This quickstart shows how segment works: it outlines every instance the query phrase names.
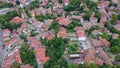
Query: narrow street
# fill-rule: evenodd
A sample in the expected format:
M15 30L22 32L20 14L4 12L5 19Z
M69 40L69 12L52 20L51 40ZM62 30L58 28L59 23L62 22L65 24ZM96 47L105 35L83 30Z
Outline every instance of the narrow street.
M3 39L2 30L0 28L0 68L1 68L1 66L4 56L3 43Z

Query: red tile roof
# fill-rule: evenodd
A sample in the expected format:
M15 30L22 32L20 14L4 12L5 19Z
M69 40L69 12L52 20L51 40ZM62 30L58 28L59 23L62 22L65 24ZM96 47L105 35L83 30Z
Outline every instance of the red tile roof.
M95 63L98 65L103 65L104 61L103 60L99 58L95 58Z
M21 64L22 62L20 55L20 49L16 49L15 51L10 54L9 53L6 59L5 57L5 59L2 63L2 68L11 68L12 63L16 61L17 62Z
M118 24L114 26L115 28L116 29L120 31L120 24Z
M69 25L72 21L68 18L64 18L59 20L58 19L58 24L66 26Z
M36 61L39 63L45 63L49 58L50 57L46 57L46 52L45 54L46 49L44 48L36 48Z
M99 48L96 48L98 51L99 56L105 61L110 61L110 59L107 55L100 46Z
M84 51L84 55L85 59L84 57L85 61L86 62L88 63L88 65L92 63L94 63L95 56L95 52L94 48L90 48Z
M67 36L66 30L61 28L60 29L60 30L57 35L59 37L66 38Z
M85 31L84 31L83 27L76 27L75 30L78 38L82 37L86 37Z
M36 15L40 15L41 14L39 9L36 8L35 11Z
M42 32L42 38L45 39L50 40L54 39L55 35L54 33L56 32L53 30L46 32Z
M71 18L74 19L80 20L82 17L83 16L78 16L72 15Z
M17 16L15 17L10 21L12 22L16 24L17 24L23 21L24 19Z
M105 39L101 37L99 37L99 40L103 43L106 48L109 48L110 46L110 42Z
M9 29L5 29L4 28L3 33L4 38L5 36L9 36L11 33Z
M13 45L18 39L19 38L15 38L15 37L11 39L10 40L10 41L4 43L5 48L6 47L9 47Z

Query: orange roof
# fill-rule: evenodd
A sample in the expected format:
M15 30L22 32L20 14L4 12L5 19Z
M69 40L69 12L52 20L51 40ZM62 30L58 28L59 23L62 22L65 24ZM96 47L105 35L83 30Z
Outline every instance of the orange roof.
M10 41L4 43L5 47L9 47L10 46L19 39L15 38L12 38L11 40L10 38Z
M87 62L89 64L93 63L95 58L95 54L94 56L95 52L94 48L90 48L84 51L85 62Z
M118 24L114 26L114 28L120 31L120 24Z
M106 48L109 48L110 42L105 39L101 37L99 37L99 40L104 44Z
M67 35L66 31L59 31L57 35L59 37L66 38L67 36Z
M36 15L40 15L40 10L36 8L35 11Z
M76 19L80 20L82 17L83 16L78 16L72 15L71 17L72 19Z
M24 20L24 19L17 16L15 17L10 21L17 24Z
M8 55L2 63L2 68L11 68L12 63L15 61L21 64L22 62L20 55L20 49L16 49L13 53L9 54Z
M36 61L39 63L45 63L49 58L50 57L46 57L46 52L45 54L46 49L44 48L36 48Z
M61 25L67 26L68 25L72 22L69 18L65 18L60 20L57 22Z
M10 30L8 29L4 29L3 32L3 34L10 33Z
M86 37L85 31L84 31L83 27L76 27L75 30L76 30L76 34L78 38L82 37Z
M110 59L107 55L100 46L99 48L95 48L97 49L99 54L104 61L109 61Z
M64 19L64 17L59 17L54 20L58 21Z
M95 58L95 63L98 65L103 65L104 61L99 58Z

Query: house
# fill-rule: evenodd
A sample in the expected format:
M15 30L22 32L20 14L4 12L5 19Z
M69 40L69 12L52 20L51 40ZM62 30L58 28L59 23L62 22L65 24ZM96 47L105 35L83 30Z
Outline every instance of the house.
M99 37L99 39L101 42L102 44L103 42L103 46L108 49L109 49L110 45L110 42L105 39L101 37Z
M93 39L91 38L90 40L93 45L95 48L100 47L102 47L100 46L104 44L100 43L100 41L95 39Z
M45 48L36 48L36 60L38 64L44 64L48 59L49 61L49 57L46 57L46 52L45 54L46 50Z
M9 36L5 36L4 38L3 36L4 42L5 42L11 39L10 38Z
M93 30L92 33L95 37L96 36L99 34L102 34L100 30Z
M109 57L107 55L100 46L99 48L96 48L98 52L98 56L107 64L113 65L112 64Z
M16 61L17 62L21 64L22 62L20 55L20 49L18 48L19 49L15 49L12 53L8 54L2 63L2 68L11 68L12 63Z
M93 23L97 23L98 21L99 20L95 17L91 16L90 18L90 22Z
M29 12L33 18L35 15L35 13L34 8L33 10L29 10Z
M17 16L15 17L10 21L13 23L18 24L24 21L24 19Z
M86 36L85 32L83 28L84 27L76 27L75 29L77 37L79 41L85 41L87 39Z
M82 16L78 16L72 15L71 18L77 20L79 20L79 22L83 22L84 18L83 20Z
M101 18L104 17L108 16L107 15L107 10L106 12L105 8L100 8L100 10L99 10L101 14Z
M95 63L100 66L104 64L104 61L103 60L99 58L95 58Z
M66 38L67 37L67 33L65 28L61 27L60 26L59 31L57 34L58 37Z
M41 14L39 9L37 8L35 8L35 13L36 15L40 15Z
M26 32L28 24L29 23L24 22L24 24L23 22L20 28L19 27L17 31L20 35L22 31L24 33L26 34L28 32Z
M12 48L12 45L16 44L14 43L18 41L18 38L14 37L10 39L10 41L4 43L4 45L8 50L11 46Z
M11 33L9 29L4 29L3 32L3 37L8 36L10 36Z
M42 24L41 26L44 30L48 30L49 28L49 26L45 24Z
M41 33L42 40L43 39L51 40L54 39L55 35L54 33L56 32L53 30L46 32L45 31Z
M42 7L39 8L41 14L45 15L46 13L47 15L47 9L46 9Z
M84 25L83 26L85 30L88 29L90 29L93 25L93 23L88 22L84 22Z
M48 19L44 21L46 25L50 26L52 24L53 20L54 19Z
M60 25L66 26L69 25L72 21L68 18L63 18L59 20L57 17L58 23Z
M94 48L90 48L84 51L84 59L87 64L88 62L88 65L92 63L94 63L95 57L95 52Z
M114 28L119 31L120 31L120 24L116 24L118 25L114 25Z
M119 34L112 34L112 38L115 39L117 39L119 36Z

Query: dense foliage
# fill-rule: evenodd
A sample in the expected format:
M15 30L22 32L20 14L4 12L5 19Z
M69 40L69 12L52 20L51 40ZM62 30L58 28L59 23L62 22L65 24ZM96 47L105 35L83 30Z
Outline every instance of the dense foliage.
M84 18L83 16L84 20L88 20L88 22L92 13L92 10L87 10L89 11L85 11L85 14Z
M111 43L111 52L116 54L119 53L120 53L120 38L116 39L113 39Z
M67 31L70 32L74 32L75 27L80 26L81 26L83 25L78 22L74 20L73 19L72 23L67 26Z
M32 2L31 1L30 6L27 7L31 10L35 8L35 7L39 8L39 2L40 1L36 0Z
M22 45L20 49L20 54L22 61L23 64L29 64L33 66L35 67L33 68L37 68L38 67L35 57L35 51L29 48L29 45Z
M70 54L75 54L78 48L78 45L76 44L71 44L70 46L69 44L68 51Z
M13 4L7 3L0 3L0 9L5 8L13 7Z
M30 36L33 37L39 34L39 33L34 31L33 29L30 33Z
M59 29L59 26L57 22L55 21L53 21L49 29L51 30L52 29L56 30L55 31L55 33L58 33Z
M67 11L79 10L80 4L80 2L83 0L70 0L70 4L64 7L64 10Z
M54 19L55 17L53 15L49 14L47 15L37 15L35 16L38 20L43 22L45 19Z
M17 28L21 26L21 22L20 24L14 24L10 22L11 19L16 16L20 16L20 14L16 11L9 11L11 12L6 12L8 13L4 15L0 15L0 28L4 29L7 28L11 30L17 29Z
M57 68L55 67L64 68L62 67L66 68L67 66L67 62L62 56L64 52L65 48L66 45L68 40L66 39L58 38L56 38L52 40L47 40L41 39L42 43L47 47L47 51L46 51L48 56L50 56L50 60L49 60L44 64L44 68Z
M18 36L20 36L20 39L24 40L24 42L27 42L27 38L25 34L23 33L22 33Z

